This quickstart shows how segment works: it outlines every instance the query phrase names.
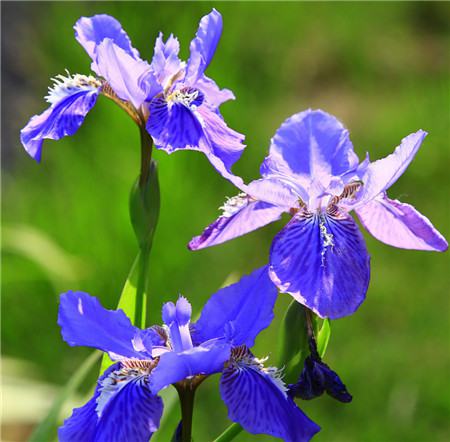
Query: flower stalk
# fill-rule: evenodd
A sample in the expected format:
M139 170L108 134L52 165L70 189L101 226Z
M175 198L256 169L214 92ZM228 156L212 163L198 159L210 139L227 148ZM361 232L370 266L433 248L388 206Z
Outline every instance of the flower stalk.
M192 386L187 383L186 382L186 386L181 387L177 386L177 390L179 397L180 401L182 421L181 422L181 442L192 442L192 425L193 415L194 401L196 386Z

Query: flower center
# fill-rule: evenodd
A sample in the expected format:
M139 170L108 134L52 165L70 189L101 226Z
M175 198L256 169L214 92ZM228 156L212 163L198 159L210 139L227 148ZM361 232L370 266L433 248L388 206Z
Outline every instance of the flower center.
M241 193L233 197L226 199L225 203L218 209L223 211L222 216L228 218L232 216L245 206L246 206L249 200L249 196L244 193Z
M187 107L191 107L195 106L196 107L202 104L204 97L202 93L197 89L190 87L186 87L181 89L176 90L166 97L167 102L172 105L179 104L183 105Z

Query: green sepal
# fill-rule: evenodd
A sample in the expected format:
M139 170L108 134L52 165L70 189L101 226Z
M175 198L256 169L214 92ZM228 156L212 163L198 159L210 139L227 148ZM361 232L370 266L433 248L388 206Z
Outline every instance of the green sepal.
M130 195L129 206L131 222L138 242L141 249L146 249L150 248L158 220L160 208L160 193L156 161L151 160L147 177L143 182L140 176L133 185Z
M309 352L305 309L301 304L294 300L289 306L285 314L280 331L280 344L278 356L278 366L284 368L284 380L287 384L296 382L302 370L304 361Z

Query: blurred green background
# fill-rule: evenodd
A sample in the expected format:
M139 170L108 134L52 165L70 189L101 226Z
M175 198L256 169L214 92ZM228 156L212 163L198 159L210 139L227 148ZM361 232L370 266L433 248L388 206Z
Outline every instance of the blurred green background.
M20 392L13 395L27 417L29 378L49 385L62 385L90 351L80 348L71 348L62 341L56 321L58 294L69 289L83 290L100 298L106 306L114 308L137 249L128 218L128 193L139 168L138 132L132 121L112 103L102 97L75 137L45 142L42 163L38 165L26 155L19 141L19 131L33 114L42 112L49 78L68 69L73 73L88 73L90 61L73 36L73 25L80 16L106 12L120 20L144 58L150 59L157 32L174 33L180 40L184 59L200 18L214 6L224 15L224 34L208 73L220 86L232 89L238 99L220 108L229 126L247 135L247 148L233 170L248 180L258 177L258 167L266 154L271 135L287 116L307 108L321 108L339 117L350 130L353 143L361 157L368 149L373 160L389 154L404 136L420 128L430 133L406 174L390 189L390 196L412 204L429 217L445 236L450 237L448 205L449 161L449 4L425 2L377 3L258 3L2 2L2 159L3 166L2 255L2 342L4 357L27 369L11 371ZM326 360L341 375L355 399L346 406L325 397L300 405L323 429L314 440L335 442L450 441L448 418L450 414L450 317L448 254L398 250L365 236L372 258L372 278L367 299L355 315L332 323L332 336ZM216 217L225 196L233 196L236 190L216 173L202 154L182 151L171 156L159 151L154 154L159 163L162 198L161 214L151 258L152 276L151 322L159 322L161 304L183 292L192 302L195 313L230 275L238 276L266 263L272 236L283 226L284 220L223 245L194 253L187 250L186 243ZM226 409L218 397L218 376L207 381L199 391L194 419L194 439L198 442L211 440L227 426ZM288 295L280 295L274 324L259 337L255 352L259 356L276 355L279 321L289 301ZM4 421L3 440L25 440L34 422L31 418ZM166 442L178 419L177 408L154 440ZM238 441L263 441L271 438L241 434ZM44 414L49 398L38 394L37 406ZM94 370L81 393L88 394L96 375Z

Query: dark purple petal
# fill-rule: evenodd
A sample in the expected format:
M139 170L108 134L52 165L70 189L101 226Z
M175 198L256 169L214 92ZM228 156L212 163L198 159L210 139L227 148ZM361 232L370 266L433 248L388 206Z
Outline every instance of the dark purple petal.
M160 360L158 364L151 374L151 381L150 388L154 394L171 384L178 382L192 376L203 374L207 375L219 372L223 369L223 364L229 359L230 351L230 345L220 341L212 341L179 353L173 352L168 352L161 355Z
M252 348L256 337L262 330L269 326L274 316L273 309L278 292L275 286L269 278L267 265L243 277L236 283L221 289L212 296L203 308L200 318L194 326L194 338L198 343L217 338L225 338L235 346L244 345Z
M161 32L156 40L153 58L151 64L152 69L162 86L165 86L165 82L169 80L181 70L182 66L182 61L178 58L179 48L179 44L178 39L171 34L165 43Z
M380 194L379 196L360 207L355 211L364 227L376 238L381 241L392 246L401 248L410 249L438 251L444 251L448 249L448 244L444 237L438 232L427 218L421 214L411 205L395 200L391 200L384 194Z
M222 398L227 406L229 419L240 424L248 432L254 434L265 434L280 438L288 442L307 442L321 429L301 411L280 385L280 381L276 380L265 371L253 366L246 366L242 364L237 368L231 365L224 370L220 383L220 390Z
M358 160L349 137L349 133L335 117L319 110L307 110L307 111L296 114L286 120L277 131L271 142L269 155L264 161L261 167L261 175L268 177L273 176L289 178L298 183L304 189L308 189L313 179L318 180L326 189L331 177L341 175L358 165Z
M156 93L159 87L158 85L151 85L150 80L151 69L147 62L134 58L127 52L115 44L113 40L109 39L104 39L96 49L96 57L92 69L99 75L105 78L116 94L122 99L131 102L136 109L143 103L151 92ZM144 89L143 85L147 86Z
M61 295L58 317L58 324L61 328L62 337L70 346L86 346L96 348L108 353L114 360L122 357L144 359L151 359L151 353L147 351L137 351L133 341L140 336L141 331L132 325L129 319L122 310L113 311L105 309L96 298L82 292L74 292L70 291Z
M95 440L96 428L98 420L98 416L96 412L97 400L100 394L99 388L103 380L111 373L119 368L119 364L114 364L107 369L98 380L93 397L82 407L73 409L73 413L69 418L65 419L64 424L58 429L58 440L61 442L91 442Z
M130 39L126 33L122 28L121 24L114 18L105 14L100 14L90 17L81 17L76 23L74 27L75 31L75 37L80 44L81 44L93 61L95 61L96 47L106 38L113 40L114 44L121 48L133 58L138 59L139 55L138 51L132 47Z
M402 175L413 159L421 145L421 143L427 134L423 129L402 139L401 144L397 147L393 153L382 159L376 161L369 164L365 172L361 177L363 184L362 190L356 206L361 206L389 188Z
M154 432L158 429L163 410L163 403L161 398L151 393L148 385L148 381L144 378L139 378L128 382L110 399L103 410L97 426L95 442L119 442L123 441L144 442L148 442Z
M188 107L180 103L175 103L170 106L164 98L160 97L155 97L150 104L150 115L146 127L153 139L156 147L170 153L179 149L187 149L200 150L199 145L200 138L204 136L202 125L193 111Z
M271 247L270 276L281 291L291 294L297 301L311 309L321 317L336 319L353 313L365 299L370 277L370 259L362 236L357 225L349 215L341 215L337 218L323 214L307 217L295 217L275 238Z
M21 141L27 152L34 159L39 162L41 158L43 139L49 139L58 140L66 136L73 135L79 128L82 124L86 115L92 108L96 102L98 94L98 89L93 87L89 88L85 88L71 89L70 94L63 97L44 112L31 118L27 125L21 131Z
M243 205L237 209L237 211L229 216L221 216L204 230L202 234L193 238L187 247L191 250L196 250L222 243L234 238L238 237L264 226L279 219L285 209L265 202L251 200L245 195L241 197L238 196L233 199L239 198L243 201Z
M337 373L330 369L326 364L319 360L315 360L311 356L307 356L303 370L297 383L289 386L289 394L293 397L297 397L302 399L309 400L319 396L326 392L332 397L341 402L347 403L351 401L352 397L348 392L345 386L339 377Z
M196 81L204 72L210 63L214 54L222 32L222 18L220 14L217 10L213 9L212 12L202 18L197 31L196 36L192 41L190 45L190 57L187 64L185 80L186 84L194 85Z

